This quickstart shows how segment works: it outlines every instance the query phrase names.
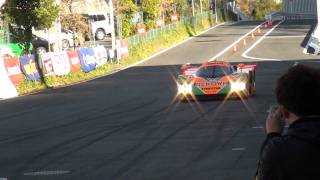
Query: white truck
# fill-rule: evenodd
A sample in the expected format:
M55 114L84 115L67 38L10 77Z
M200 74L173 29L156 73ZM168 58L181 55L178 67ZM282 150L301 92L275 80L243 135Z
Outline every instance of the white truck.
M93 13L83 14L84 16L88 18L90 25L92 33L95 36L96 40L104 40L108 34L110 36L112 28L111 29L111 24L110 15L111 14L102 12L103 13Z

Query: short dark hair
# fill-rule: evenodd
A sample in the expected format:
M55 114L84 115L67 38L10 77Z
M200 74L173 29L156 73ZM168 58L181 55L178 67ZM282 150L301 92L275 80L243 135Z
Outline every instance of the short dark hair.
M279 104L284 106L287 110L301 117L301 116L320 115L320 70L303 65L298 64L292 67L283 75L278 79L275 91L277 100Z

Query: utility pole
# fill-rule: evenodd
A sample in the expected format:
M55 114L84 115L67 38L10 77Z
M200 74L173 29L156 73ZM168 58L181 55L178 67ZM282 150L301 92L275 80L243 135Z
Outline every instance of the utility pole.
M202 7L203 9L202 4L202 0L198 0L200 1L200 13L202 16Z
M194 0L192 0L192 16L195 16L194 4Z
M109 11L110 17L110 19L111 23L110 21L111 30L112 46L113 51L115 48L115 37L116 39L115 35L114 20L114 15L113 10L114 12L112 0L109 0L108 3L109 9L110 13Z
M215 8L214 6L215 10L215 20L217 24L218 22L217 9L217 5L216 0L215 1Z

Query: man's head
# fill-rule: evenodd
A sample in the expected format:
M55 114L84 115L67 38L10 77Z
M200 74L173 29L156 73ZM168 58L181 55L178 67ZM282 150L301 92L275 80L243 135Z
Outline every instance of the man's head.
M276 92L276 97L278 102L285 110L284 115L291 113L299 117L310 116L316 116L320 115L320 70L309 67L302 65L296 65L291 68L283 75L279 78L277 84L275 94Z

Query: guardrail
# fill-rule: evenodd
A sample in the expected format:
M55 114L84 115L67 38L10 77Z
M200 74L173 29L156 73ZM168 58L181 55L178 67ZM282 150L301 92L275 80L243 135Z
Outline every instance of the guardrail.
M271 13L266 15L265 18L266 21L271 21L272 22L281 20L285 17L284 16L282 12L273 12Z

